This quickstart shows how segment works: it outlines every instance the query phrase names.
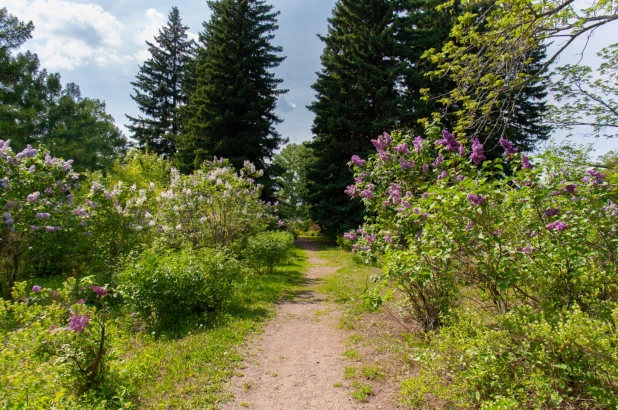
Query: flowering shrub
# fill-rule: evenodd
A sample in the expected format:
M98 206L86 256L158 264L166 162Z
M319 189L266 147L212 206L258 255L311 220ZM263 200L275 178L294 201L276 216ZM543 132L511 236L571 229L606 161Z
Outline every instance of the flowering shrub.
M32 246L53 242L58 240L55 236L75 230L70 215L75 206L72 190L79 187L79 175L72 171L72 161L65 161L51 157L45 152L27 146L22 152L15 154L10 147L10 141L0 141L0 206L2 214L0 221L0 286L1 296L8 297L13 284L24 276L24 265L29 255L36 260L38 256L36 249L32 252Z
M154 250L144 252L119 275L120 291L126 295L129 304L150 324L159 329L170 329L186 323L193 316L199 317L206 313L221 309L231 298L238 283L243 280L242 269L238 262L225 256L224 253L210 249L196 250L186 249L186 250L162 253Z
M259 200L261 186L254 183L254 178L262 175L262 171L258 171L248 161L240 172L236 173L228 160L216 160L204 163L201 169L190 175L180 175L176 170L172 170L170 186L157 197L157 211L151 224L157 228L166 246L178 248L188 245L194 248L225 248L231 251L239 250L250 235L264 230L275 221L268 210L268 206Z
M61 289L47 289L37 286L27 289L25 282L16 283L13 294L14 301L0 300L0 338L3 347L0 361L0 406L4 408L75 408L74 398L89 390L102 388L106 372L106 328L104 302L107 292L105 288L94 286L90 278L81 279L69 278ZM92 300L92 304L86 304L85 299Z
M270 231L258 234L253 237L249 238L245 252L246 258L249 266L255 269L259 272L266 273L264 272L272 273L276 265L280 264L285 261L292 246L294 239L292 234L288 232L278 231Z
M493 161L485 161L481 145L476 139L469 150L450 133L444 131L438 137L434 131L428 139L409 137L400 133L386 134L373 141L378 152L366 160L353 158L356 182L346 190L352 197L361 197L374 216L360 229L346 234L357 252L366 255L385 254L385 280L393 282L407 295L411 312L427 330L441 323L443 317L462 298L459 289L466 287L466 298L502 314L523 303L551 315L577 303L583 311L592 315L608 318L618 295L618 278L616 274L617 206L608 197L611 189L601 172L592 168L576 173L571 169L557 169L552 164L556 162L550 153L537 160L534 168L530 158L517 152L507 140L500 140L507 156Z

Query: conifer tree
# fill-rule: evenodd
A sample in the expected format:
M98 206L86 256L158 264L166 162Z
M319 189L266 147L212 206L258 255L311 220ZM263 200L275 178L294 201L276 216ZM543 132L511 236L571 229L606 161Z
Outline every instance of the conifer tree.
M404 37L407 18L404 13L406 2L402 0L338 0L329 21L328 35L319 37L326 44L321 59L323 66L313 87L317 94L317 98L308 108L316 114L312 129L314 136L311 146L317 159L309 173L309 199L312 206L312 217L328 236L332 237L351 227L356 227L362 223L363 207L359 201L350 199L344 192L346 186L353 183L352 173L347 164L353 154L366 155L373 149L370 140L393 129L410 127L414 119L412 107L404 95L401 80L409 68L410 49Z
M220 0L207 2L212 11L211 21L204 23L204 30L200 35L201 46L199 50L196 70L197 86L185 111L187 120L185 133L181 138L178 161L180 168L187 172L215 156L228 158L235 167L240 168L245 160L252 161L259 169L264 169L267 160L272 158L274 151L285 141L273 126L281 122L274 112L278 97L288 91L276 88L283 81L270 72L286 58L279 55L283 48L271 45L276 29L278 13L263 0Z
M168 16L167 25L161 28L153 43L146 41L151 57L141 66L135 82L132 82L135 94L131 96L138 106L143 115L136 117L127 116L131 123L128 127L141 147L165 156L171 156L175 154L176 150L175 144L177 137L183 130L183 124L180 109L188 103L188 92L192 89L190 68L195 54L195 42L187 37L188 27L182 24L178 7L173 7Z

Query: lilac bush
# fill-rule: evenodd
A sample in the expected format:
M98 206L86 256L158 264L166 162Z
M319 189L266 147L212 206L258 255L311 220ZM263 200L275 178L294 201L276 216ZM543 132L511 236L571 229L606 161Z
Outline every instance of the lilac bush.
M345 235L355 251L367 258L384 255L384 283L392 282L406 295L411 313L427 330L439 326L450 310L462 301L461 289L466 288L466 299L502 314L524 304L551 314L576 304L589 314L608 317L618 295L617 254L615 244L618 239L618 208L609 195L612 188L600 170L557 166L561 161L551 153L532 159L517 152L510 141L503 139L499 142L505 150L505 158L486 162L482 146L476 138L469 147L450 133L430 131L427 139L397 133L383 135L373 141L377 152L368 159L355 158L350 164L355 169L356 183L345 190L352 196L361 198L372 215L363 227ZM404 149L414 145L414 150Z
M72 162L51 157L47 152L27 146L22 152L14 153L10 146L10 141L0 141L0 175L4 175L0 184L0 206L3 216L0 220L0 290L2 296L7 297L14 283L24 275L26 257L35 242L50 241L58 241L55 237L63 231L70 231L73 227L70 215L75 206L72 191L80 187L78 174L72 170Z

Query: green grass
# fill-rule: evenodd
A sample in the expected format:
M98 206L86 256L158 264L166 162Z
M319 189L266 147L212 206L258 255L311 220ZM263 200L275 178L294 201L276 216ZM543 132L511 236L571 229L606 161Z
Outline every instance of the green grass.
M352 399L353 397L354 399L362 402L367 401L368 397L373 393L372 387L368 385L362 384L358 382L353 382L352 386L356 389L351 392Z
M122 338L122 346L116 346L115 351L125 358L122 366L134 388L135 395L141 398L139 408L153 408L210 409L230 398L224 389L227 381L241 369L243 357L240 348L250 333L260 330L264 321L272 316L274 304L281 298L294 296L303 280L301 273L306 267L306 257L304 251L294 247L288 266L279 267L274 274L250 276L232 304L204 328L193 331L183 337L175 339L156 338L147 334L132 334L130 339Z

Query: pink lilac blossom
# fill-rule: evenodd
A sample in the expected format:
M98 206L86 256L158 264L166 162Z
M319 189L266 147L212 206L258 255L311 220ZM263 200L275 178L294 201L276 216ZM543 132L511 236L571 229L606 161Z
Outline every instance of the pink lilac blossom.
M32 288L32 292L35 293L37 293L41 291L42 289L42 287L38 285L34 285Z
M469 219L464 229L466 231L470 231L472 228L472 221L470 220Z
M353 155L351 159L351 162L355 165L359 167L363 167L365 165L366 161L362 159L358 156L357 155Z
M458 182L462 182L465 178L463 175L459 174L460 175L457 175L456 179Z
M477 206L483 204L487 202L487 199L484 197L480 195L473 194L469 194L468 193L467 198L471 204Z
M384 239L385 242L390 244L391 242L392 244L392 237L388 235L386 235L385 234Z
M97 286L93 286L92 289L95 294L100 297L106 296L107 294L107 290L101 287Z
M521 155L522 167L524 169L531 169L532 167L532 165L528 157L524 154Z
M444 161L444 157L443 154L439 154L435 161L432 164L433 167L435 168L439 167L440 164Z
M69 325L69 329L78 333L82 333L88 325L90 320L89 316L87 315L73 315L71 318L70 324Z
M410 153L407 143L403 143L394 147L394 150L399 153L402 154L408 154Z
M587 172L590 176L594 178L594 182L595 184L599 184L602 183L606 175L606 174L600 172L593 168L591 168L587 170Z
M422 151L424 143L424 139L420 136L418 136L413 140L413 144L417 153L419 153Z
M374 198L374 193L370 190L364 190L360 193L360 197L363 198L370 199Z
M514 154L518 152L518 149L514 147L512 142L503 138L500 138L499 142L502 147L504 150L504 154L508 156Z
M407 161L403 158L400 158L400 165L402 170L405 170L411 168L415 166L415 162L412 160Z
M442 133L443 138L436 141L436 144L445 147L448 151L459 152L462 146L456 139L454 135L450 133L446 130L443 130Z
M486 158L483 153L483 146L480 142L478 138L473 139L472 148L472 152L470 156L470 160L476 164L478 165L482 163Z
M546 229L550 230L551 231L555 230L560 232L566 230L569 226L566 222L560 221L556 221L546 225Z
M441 180L447 178L448 176L448 175L447 171L443 171L442 173L438 175L437 180Z
M353 230L349 232L344 233L343 237L348 240L352 241L356 240L357 237Z
M429 171L429 165L425 163L422 166L422 172L426 172L425 173Z

